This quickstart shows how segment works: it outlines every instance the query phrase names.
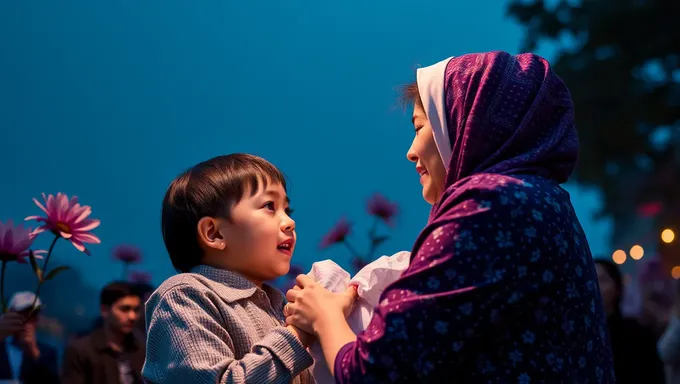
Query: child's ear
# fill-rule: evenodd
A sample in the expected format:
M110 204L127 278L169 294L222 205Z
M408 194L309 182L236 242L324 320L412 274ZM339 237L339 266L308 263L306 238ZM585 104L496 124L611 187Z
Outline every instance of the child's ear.
M219 223L218 219L211 217L204 217L199 220L197 227L199 242L203 244L204 246L218 250L224 250L226 247L226 242L219 230Z

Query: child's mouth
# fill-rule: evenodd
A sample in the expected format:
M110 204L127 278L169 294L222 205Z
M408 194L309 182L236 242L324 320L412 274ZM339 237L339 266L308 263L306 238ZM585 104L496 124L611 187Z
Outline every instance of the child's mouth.
M277 250L289 256L292 255L293 241L294 240L287 240L277 245Z

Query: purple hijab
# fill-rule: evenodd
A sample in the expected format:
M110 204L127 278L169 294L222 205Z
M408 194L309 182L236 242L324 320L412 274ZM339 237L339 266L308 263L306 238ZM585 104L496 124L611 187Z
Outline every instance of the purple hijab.
M476 174L487 173L508 175L517 174L534 174L563 184L574 170L578 153L578 138L573 119L573 106L568 88L552 71L547 60L533 54L510 55L504 52L492 52L484 54L472 54L450 59L445 67L444 80L445 109L444 118L450 142L442 144L451 148L452 156L444 161L447 165L446 191L434 209L432 219L443 213L438 207L446 206L447 197L452 194L466 177ZM428 86L422 85L421 93Z
M614 382L609 340L594 267L587 240L573 210L568 193L560 187L574 169L578 146L569 91L544 59L532 54L513 56L499 51L449 59L418 71L418 87L442 160L448 165L445 191L432 209L428 223L414 244L409 267L402 276L385 290L368 328L340 350L335 361L335 380L340 383L426 382Z

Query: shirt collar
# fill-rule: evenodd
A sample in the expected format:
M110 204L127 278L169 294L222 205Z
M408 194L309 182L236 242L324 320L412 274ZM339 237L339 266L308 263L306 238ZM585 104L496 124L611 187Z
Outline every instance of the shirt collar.
M191 269L190 272L200 275L210 280L220 283L229 288L229 289L220 292L220 296L226 301L231 303L240 300L251 298L258 292L262 292L266 294L274 309L281 309L285 303L285 298L281 292L275 288L267 284L263 284L262 289L260 289L253 283L238 273L205 265L200 265Z

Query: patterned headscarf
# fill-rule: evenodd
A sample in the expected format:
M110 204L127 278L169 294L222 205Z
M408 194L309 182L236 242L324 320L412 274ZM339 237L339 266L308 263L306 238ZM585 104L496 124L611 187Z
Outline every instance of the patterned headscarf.
M432 128L436 144L447 168L445 191L434 206L429 221L414 244L409 266L399 279L385 289L368 328L339 351L334 370L337 383L428 382L615 382L605 314L597 286L597 276L587 241L567 194L560 186L574 169L578 145L569 93L563 82L552 73L546 61L532 54L513 56L497 52L451 58L418 71L419 94Z
M481 173L538 175L561 183L565 182L574 169L578 151L578 139L573 120L573 108L569 91L565 85L552 71L547 60L533 54L522 54L514 56L504 52L477 53L447 59L432 66L419 69L417 75L419 93L429 120L432 126L435 140L443 161L447 166L446 191L440 200L442 203L459 182L469 176Z

